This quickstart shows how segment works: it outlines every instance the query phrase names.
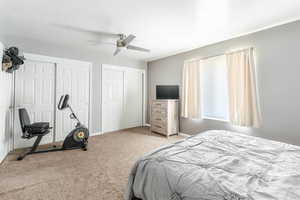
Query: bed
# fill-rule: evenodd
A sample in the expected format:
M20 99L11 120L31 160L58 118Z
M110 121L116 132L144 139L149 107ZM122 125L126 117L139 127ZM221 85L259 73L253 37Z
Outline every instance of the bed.
M144 156L136 162L129 176L129 181L125 195L125 200L133 200L137 199L146 200L276 200L293 200L300 199L300 147L246 135L227 131L209 131L197 135L186 138L173 144L162 147Z

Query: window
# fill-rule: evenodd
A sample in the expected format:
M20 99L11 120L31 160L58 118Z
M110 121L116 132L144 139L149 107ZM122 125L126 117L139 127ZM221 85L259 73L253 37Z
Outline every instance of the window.
M202 62L201 67L201 87L202 117L205 119L212 119L228 121L229 119L228 85L227 72L226 56L222 55L200 61Z

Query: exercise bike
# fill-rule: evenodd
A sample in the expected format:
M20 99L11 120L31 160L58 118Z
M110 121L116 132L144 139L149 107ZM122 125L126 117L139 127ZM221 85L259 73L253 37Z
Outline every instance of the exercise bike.
M25 139L30 139L34 137L37 137L32 147L27 151L20 155L17 159L20 160L24 159L27 155L39 153L44 153L58 151L78 149L87 150L88 141L89 135L89 130L83 125L82 125L77 116L76 116L68 102L69 98L68 94L61 96L58 106L58 110L63 110L68 108L72 114L69 115L71 119L76 120L76 125L74 129L67 135L61 147L52 146L53 148L42 150L37 150L42 137L48 134L52 128L49 126L49 122L41 122L31 123L29 116L26 109L24 108L19 109L19 115L22 132L23 133L22 138Z

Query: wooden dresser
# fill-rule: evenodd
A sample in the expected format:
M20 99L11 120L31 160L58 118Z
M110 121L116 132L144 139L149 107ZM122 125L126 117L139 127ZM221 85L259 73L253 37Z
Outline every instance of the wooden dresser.
M151 108L151 131L162 134L168 137L168 136L172 135L180 133L179 132L179 126L178 105L178 100L153 100Z

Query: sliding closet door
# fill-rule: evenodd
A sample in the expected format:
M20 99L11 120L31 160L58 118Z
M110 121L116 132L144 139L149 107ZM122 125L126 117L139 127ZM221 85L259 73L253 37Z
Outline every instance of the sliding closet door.
M128 128L133 127L142 126L143 120L143 76L142 72L132 69L127 69L125 72L125 76L124 87L125 91L124 92L124 127L122 128Z
M71 64L57 64L57 69L56 73L57 75L56 98L58 104L61 95L68 94L70 95L69 103L77 116L82 123L87 127L89 126L89 111L90 89L90 80L89 82L90 67L89 65ZM56 130L55 141L62 141L72 129L74 129L76 122L68 117L70 113L69 109L62 110L58 110L56 104Z
M120 67L108 65L103 65L102 70L102 132L107 132L114 131L122 129L134 127L141 126L143 122L143 74L140 70L132 69L124 67Z
M106 68L103 67L102 74L102 132L108 132L117 130L122 129L123 125L123 109L124 80L124 71L118 69Z
M14 132L14 149L18 148L31 146L35 140L27 140L21 138L22 134L20 124L18 110L20 108L26 108L30 116L31 122L50 122L50 126L54 126L54 91L55 81L54 83L55 64L53 63L42 62L26 60L24 65L21 66L20 69L15 72L15 103L16 109L15 109ZM53 142L53 129L49 134L44 137L41 143L48 143Z

